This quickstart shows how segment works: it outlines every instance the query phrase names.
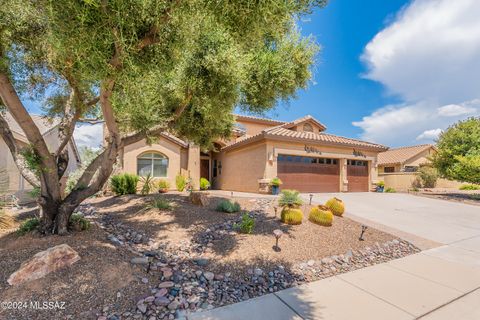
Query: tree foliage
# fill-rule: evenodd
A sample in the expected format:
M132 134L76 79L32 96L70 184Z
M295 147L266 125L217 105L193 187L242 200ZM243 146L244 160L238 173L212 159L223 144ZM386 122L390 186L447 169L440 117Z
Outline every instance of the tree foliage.
M441 175L447 178L472 183L480 183L480 118L471 118L460 122L453 125L440 135L437 145L438 151L433 158L434 165L438 170Z
M236 106L251 112L261 113L273 108L278 102L293 97L297 89L306 87L311 76L311 70L318 48L313 39L302 37L296 27L296 22L300 17L325 4L325 0L268 0L264 1L242 0L82 0L0 0L0 89L1 103L21 126L32 147L31 153L39 162L38 182L33 176L28 181L41 187L42 224L61 233L65 232L71 212L81 201L97 192L108 179L118 155L124 146L145 139L151 143L162 132L167 131L206 148L211 147L215 139L229 136L233 125L232 111ZM65 148L74 131L76 121L98 117L106 122L106 146L87 167L66 198L62 200L58 182L64 173L66 157ZM52 154L19 98L41 99L46 115L61 118L60 145ZM15 142L6 122L0 116L0 132L6 141L22 174L28 178L28 168L23 168L24 157Z

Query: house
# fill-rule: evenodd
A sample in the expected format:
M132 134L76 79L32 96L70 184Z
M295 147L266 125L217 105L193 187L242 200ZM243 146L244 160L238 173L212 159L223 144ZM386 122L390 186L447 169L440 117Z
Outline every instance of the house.
M389 148L381 145L325 133L326 127L312 116L308 116L288 122L250 116L236 115L236 125L230 139L216 141L215 150L207 151L165 132L152 145L148 145L145 140L125 147L120 159L120 170L141 175L151 173L154 177L167 179L173 189L175 185L175 177L180 174L190 177L198 189L199 177L203 177L212 182L212 188L248 192L268 192L270 179L278 176L283 182L282 189L294 189L304 192L347 192L370 191L377 178L377 155Z
M21 175L14 161L10 151L4 140L0 136L0 180L8 187L2 191L8 194L13 194L18 198L20 203L28 202L31 198L28 194L33 188ZM55 118L47 120L46 118L39 115L31 115L32 119L38 128L44 139L49 149L53 152L59 145L58 133L60 120ZM19 146L27 146L29 143L23 130L8 112L4 114L4 118L7 122L12 133L16 141ZM63 178L61 178L65 181L69 173L75 170L80 164L80 157L73 137L67 146L69 155L69 162Z
M378 158L378 173L411 172L416 172L421 165L429 164L430 160L429 159L436 151L435 146L430 144L422 144L424 145L419 145L396 148L392 148L386 151L379 153Z

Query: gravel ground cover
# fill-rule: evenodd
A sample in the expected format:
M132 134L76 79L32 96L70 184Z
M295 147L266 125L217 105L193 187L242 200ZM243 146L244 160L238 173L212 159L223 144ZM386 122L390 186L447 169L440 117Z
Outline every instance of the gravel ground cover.
M322 227L307 221L309 205L301 207L305 214L303 224L296 226L288 226L281 223L275 213L275 201L268 199L230 199L240 203L243 210L256 220L253 234L240 234L234 226L241 220L242 213L228 214L214 210L220 198L211 198L209 207L192 206L186 195L168 194L144 197L138 196L106 197L93 199L79 208L80 212L95 223L92 230L63 237L54 236L43 238L33 235L21 237L11 234L0 236L0 253L8 257L0 262L0 289L3 299L49 300L62 298L69 302L69 307L61 312L37 311L7 312L8 319L126 319L173 319L186 313L233 303L300 284L412 254L419 251L414 246L389 234L370 228L364 234L364 241L358 241L362 226L349 218L336 217L332 227ZM5 280L26 259L39 251L60 243L69 243L83 258L70 268L19 287L9 288ZM150 209L147 204L161 196L172 204L172 210ZM275 238L272 231L277 229L282 230L283 234L279 241L280 250L274 250Z

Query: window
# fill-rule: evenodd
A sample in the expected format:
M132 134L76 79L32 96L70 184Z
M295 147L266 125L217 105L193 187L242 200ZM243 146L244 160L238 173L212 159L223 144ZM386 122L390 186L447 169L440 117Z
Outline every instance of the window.
M393 167L384 167L384 172L387 173L393 173L395 170L395 168Z
M347 160L347 165L358 166L367 166L368 164L368 162L367 161L359 160Z
M141 176L145 176L149 174L155 177L167 177L168 162L168 158L164 155L159 153L144 153L137 158L137 174Z
M213 177L217 177L218 169L218 164L216 159L214 160L213 161L213 165L212 172L213 170L212 175Z
M308 132L313 132L314 130L313 131L313 126L310 124L309 123L305 123L303 126L303 131Z
M404 169L405 172L417 172L418 168L419 167L413 166L405 166Z

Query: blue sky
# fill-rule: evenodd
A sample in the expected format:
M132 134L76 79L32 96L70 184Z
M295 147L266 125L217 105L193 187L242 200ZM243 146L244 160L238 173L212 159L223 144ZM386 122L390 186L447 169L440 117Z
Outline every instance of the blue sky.
M297 99L291 100L288 106L280 105L266 116L282 120L291 120L310 114L326 125L329 133L385 144L392 147L434 142L440 133L455 122L470 117L480 115L480 0L367 0L330 0L327 6L302 19L299 25L304 36L313 35L322 47L314 67L314 76L308 89L299 91ZM101 127L79 126L74 134L78 144L96 146L100 142ZM33 103L28 103L32 112L38 113L38 108Z

